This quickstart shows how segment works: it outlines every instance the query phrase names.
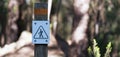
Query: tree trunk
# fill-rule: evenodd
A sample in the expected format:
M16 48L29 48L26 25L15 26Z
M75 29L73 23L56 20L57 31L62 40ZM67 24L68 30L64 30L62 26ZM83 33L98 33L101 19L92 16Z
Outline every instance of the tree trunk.
M89 17L87 12L89 8L89 2L91 1L87 0L74 0L74 13L75 15L73 21L72 37L71 54L71 57L86 57L87 55L86 56L87 52L87 43L88 41L86 35L87 26L88 26Z
M0 46L4 47L2 46L4 46L6 41L4 40L6 40L5 35L5 28L7 20L6 16L7 18L7 11L6 13L7 10L5 6L5 2L2 0L0 2L0 9L1 7L0 12Z
M18 0L10 0L8 4L8 18L6 27L6 31L5 34L6 32L7 43L10 44L12 42L17 40L18 36L17 37L18 31L18 27L16 21L18 20L18 16L19 12L18 9L19 5L17 1Z

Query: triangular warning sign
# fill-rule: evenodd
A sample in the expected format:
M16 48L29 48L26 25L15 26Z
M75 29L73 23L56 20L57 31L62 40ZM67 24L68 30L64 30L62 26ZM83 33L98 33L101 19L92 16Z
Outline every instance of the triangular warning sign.
M44 26L40 26L37 30L34 36L35 39L47 39L48 37L48 36L43 27Z

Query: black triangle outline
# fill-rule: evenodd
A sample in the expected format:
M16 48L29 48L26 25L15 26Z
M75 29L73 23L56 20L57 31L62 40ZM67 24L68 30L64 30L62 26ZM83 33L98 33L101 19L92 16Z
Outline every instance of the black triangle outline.
M48 39L48 35L47 34L44 29L43 26L39 26L39 27L36 32L34 36L34 39ZM47 37L47 38L35 38L35 36L39 30L40 28L41 27L42 28L44 32Z

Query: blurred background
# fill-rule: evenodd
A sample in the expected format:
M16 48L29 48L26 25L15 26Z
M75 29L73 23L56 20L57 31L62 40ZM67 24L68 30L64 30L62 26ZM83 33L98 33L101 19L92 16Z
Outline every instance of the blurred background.
M48 57L120 57L120 25L119 27L120 21L120 0L52 0L52 5L50 17L50 42L48 45ZM34 2L39 2L43 1L47 3L49 1L45 0L1 0L0 3L0 57L34 57L34 44L32 44L31 39L32 41L31 25L33 18L32 19L33 13L33 6Z

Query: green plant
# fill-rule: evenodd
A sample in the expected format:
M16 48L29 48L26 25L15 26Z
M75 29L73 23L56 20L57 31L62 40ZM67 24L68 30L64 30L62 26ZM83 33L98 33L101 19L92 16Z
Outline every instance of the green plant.
M94 56L95 57L100 57L101 56L100 51L100 49L97 45L97 43L95 39L93 39L93 46L88 48L88 52L90 56L90 57Z
M106 54L105 52L104 57L110 57L110 53L112 49L111 44L111 42L109 42L106 48Z
M100 50L100 49L97 45L97 43L95 39L93 39L93 45L91 47L90 45L88 49L89 57L101 57ZM112 49L111 44L111 42L109 42L106 48L106 54L105 52L104 57L110 57L110 53Z

